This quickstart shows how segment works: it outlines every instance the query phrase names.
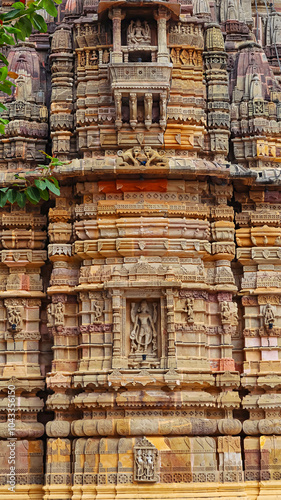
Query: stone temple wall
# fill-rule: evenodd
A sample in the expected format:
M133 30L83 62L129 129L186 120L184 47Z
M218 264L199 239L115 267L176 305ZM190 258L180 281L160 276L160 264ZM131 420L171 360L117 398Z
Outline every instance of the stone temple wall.
M43 149L67 162L54 172L61 185L61 196L23 209L9 204L0 210L0 500L156 500L218 499L273 500L281 498L281 224L281 6L244 0L100 0L68 0L60 6L57 20L47 17L48 34L33 34L29 40L9 50L10 68L19 75L14 95L6 101L8 123L5 136L0 139L0 186L10 186L16 173L28 171L44 160ZM15 453L16 492L9 491L9 386L16 395ZM9 9L11 0L3 0L3 9Z

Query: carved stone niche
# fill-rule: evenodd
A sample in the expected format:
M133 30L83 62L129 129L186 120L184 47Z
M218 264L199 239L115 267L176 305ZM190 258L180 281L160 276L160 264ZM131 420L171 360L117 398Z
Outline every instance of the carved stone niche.
M156 482L158 479L157 471L158 469L158 451L155 446L151 443L144 437L139 441L138 441L134 447L134 481L139 482Z
M129 336L129 355L129 366L133 368L154 368L158 367L160 363L159 358L159 344L160 306L158 300L148 300L144 298L139 300L135 299L127 302L127 319L126 323L130 325Z

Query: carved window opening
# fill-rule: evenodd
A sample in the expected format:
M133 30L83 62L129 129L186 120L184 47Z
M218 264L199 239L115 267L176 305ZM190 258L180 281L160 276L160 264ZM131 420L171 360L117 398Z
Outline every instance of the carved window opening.
M159 124L160 120L160 99L158 95L152 96L152 103L151 110L147 116L146 115L145 95L141 95L137 97L137 123L148 126L149 125L149 121L153 124ZM122 118L122 123L130 125L130 108L129 97L124 96L121 100L122 102L121 108Z
M135 52L129 52L129 62L152 62L152 60L151 51L137 50L133 51Z

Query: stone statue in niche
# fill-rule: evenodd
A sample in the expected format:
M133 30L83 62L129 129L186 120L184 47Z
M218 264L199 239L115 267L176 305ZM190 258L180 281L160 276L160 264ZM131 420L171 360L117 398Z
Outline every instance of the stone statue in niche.
M191 297L190 297L186 299L186 309L187 315L186 319L187 323L194 323L194 299Z
M151 45L151 30L146 20L143 24L140 20L134 21L132 20L129 25L127 31L127 45L130 47L142 46L147 45Z
M229 323L231 318L231 313L229 303L226 301L222 301L220 304L221 319L222 323Z
M103 312L103 308L101 304L98 300L94 300L92 304L92 321L96 323L101 321L102 316Z
M30 75L20 74L19 75L17 79L17 84L15 96L17 101L23 101L25 102L29 101L32 96L32 79Z
M48 304L47 309L47 327L52 327L53 325L53 321L52 308L52 304Z
M264 319L264 323L265 327L270 329L273 328L275 317L273 309L271 305L269 304L267 304L264 309L263 315Z
M15 306L8 306L7 309L8 329L8 331L10 331L14 333L18 332L22 330L22 315L20 310L19 307Z
M131 303L131 320L133 324L133 328L130 334L131 346L131 354L139 353L143 354L147 354L150 346L151 346L151 354L155 355L157 351L157 333L156 329L157 315L157 303L149 304L144 300L139 303Z
M58 326L63 325L64 323L64 305L62 302L58 302L57 304L56 302L54 309L55 325Z
M153 482L157 481L157 467L158 451L155 446L151 443L144 437L135 445L134 450L134 480L140 482Z

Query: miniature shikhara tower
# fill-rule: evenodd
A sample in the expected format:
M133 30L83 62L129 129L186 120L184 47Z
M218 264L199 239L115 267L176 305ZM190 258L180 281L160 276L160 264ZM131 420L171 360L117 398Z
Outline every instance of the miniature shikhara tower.
M9 204L1 209L0 310L0 500L152 500L220 499L273 500L281 497L281 70L281 4L252 3L246 0L69 0L60 6L57 20L47 17L48 34L35 34L9 52L10 69L18 74L16 93L6 101L8 124L0 143L0 186L10 186L16 172L29 171L41 162L44 149L67 162L55 172L61 186L61 196L23 209ZM16 391L16 493L9 493L8 386ZM3 0L2 9L9 10L12 0Z

